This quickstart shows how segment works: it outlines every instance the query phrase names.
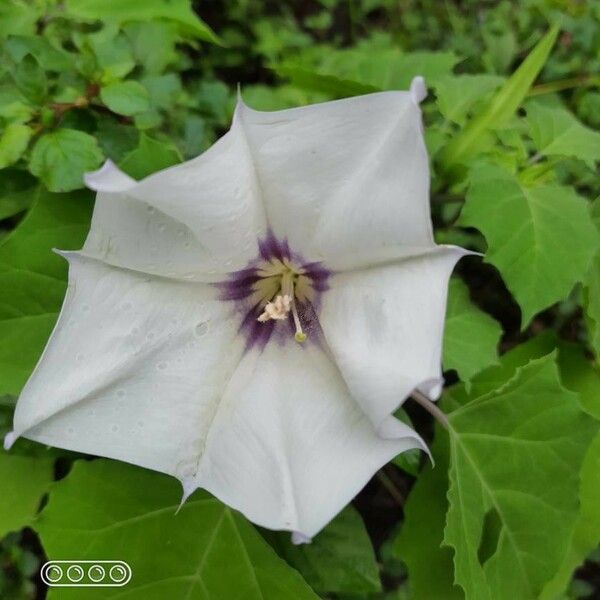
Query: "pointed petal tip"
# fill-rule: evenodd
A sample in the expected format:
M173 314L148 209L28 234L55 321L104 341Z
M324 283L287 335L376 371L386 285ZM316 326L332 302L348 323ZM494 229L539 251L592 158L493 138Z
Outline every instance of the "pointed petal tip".
M84 173L83 179L86 186L93 191L100 192L116 193L125 191L135 185L136 181L122 171L108 158L99 170Z
M198 487L195 482L194 478L190 478L181 480L183 491L181 500L175 514L179 513L185 503L193 493Z
M11 431L5 435L4 439L3 446L6 451L9 451L18 438L19 436L13 431Z
M427 90L423 76L417 76L412 79L410 86L410 93L413 100L416 104L420 104L427 96Z
M308 544L312 543L312 538L298 531L293 531L291 536L291 540L294 545Z

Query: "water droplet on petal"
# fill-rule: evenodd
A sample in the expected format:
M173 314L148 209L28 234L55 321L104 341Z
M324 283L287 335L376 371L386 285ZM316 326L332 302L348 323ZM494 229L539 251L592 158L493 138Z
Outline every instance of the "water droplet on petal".
M119 426L115 424L114 423L111 427L111 431L114 433L118 432L119 430Z
M200 322L195 326L194 331L195 335L198 337L202 337L207 334L209 329L209 325L208 322L204 321L205 322Z

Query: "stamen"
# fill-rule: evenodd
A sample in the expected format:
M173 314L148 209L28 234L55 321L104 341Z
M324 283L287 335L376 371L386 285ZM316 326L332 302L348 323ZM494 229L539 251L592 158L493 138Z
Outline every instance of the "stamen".
M286 295L277 295L274 301L268 302L265 307L263 313L256 319L260 322L265 322L272 319L275 320L281 320L285 319L290 311L292 300L289 295L285 294Z
M274 300L267 302L262 313L256 318L260 322L265 322L271 320L282 320L286 319L291 311L295 326L295 340L300 343L304 342L307 337L303 330L299 316L295 299L295 285L294 280L295 274L291 269L287 268L281 275L281 280L280 287L281 293L276 296Z

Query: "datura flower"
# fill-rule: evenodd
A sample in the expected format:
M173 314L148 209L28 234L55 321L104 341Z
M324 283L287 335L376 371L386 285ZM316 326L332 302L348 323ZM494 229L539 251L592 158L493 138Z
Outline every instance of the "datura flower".
M174 476L183 483L184 499L201 486L260 526L294 532L295 541L306 541L322 529L387 461L410 448L426 448L419 435L392 414L415 389L435 399L441 393L441 348L449 274L465 250L434 244L429 207L429 173L419 105L426 92L421 78L416 78L408 92L386 92L275 112L257 112L238 101L230 131L201 156L136 182L109 162L86 178L87 185L98 192L90 232L82 251L61 253L69 262L69 284L62 312L42 357L20 396L7 446L20 436L45 444L125 461Z

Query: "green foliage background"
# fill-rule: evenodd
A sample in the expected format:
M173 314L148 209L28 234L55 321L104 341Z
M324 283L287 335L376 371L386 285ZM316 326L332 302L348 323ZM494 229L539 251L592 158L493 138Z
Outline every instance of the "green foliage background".
M416 0L312 0L287 2L156 0L2 0L0 8L0 435L8 431L17 395L39 357L58 314L66 287L66 266L51 248L78 248L86 236L94 199L83 187L82 175L110 158L136 179L203 152L229 125L238 85L247 103L258 109L273 110L381 90L406 89L414 75L424 75L431 93L423 108L432 168L432 209L438 242L464 245L485 255L463 259L451 282L444 351L447 386L440 405L451 421L447 432L409 401L402 412L432 444L435 468L413 451L397 458L308 546L292 547L287 535L259 530L209 495L197 493L174 518L181 490L169 478L124 464L79 456L19 440L10 453L0 452L0 599L26 599L42 593L36 574L44 558L119 558L130 562L136 577L127 587L127 598L206 598L476 599L584 598L600 593L600 204L600 3L593 0L458 1ZM55 589L48 598L120 597L121 592Z

